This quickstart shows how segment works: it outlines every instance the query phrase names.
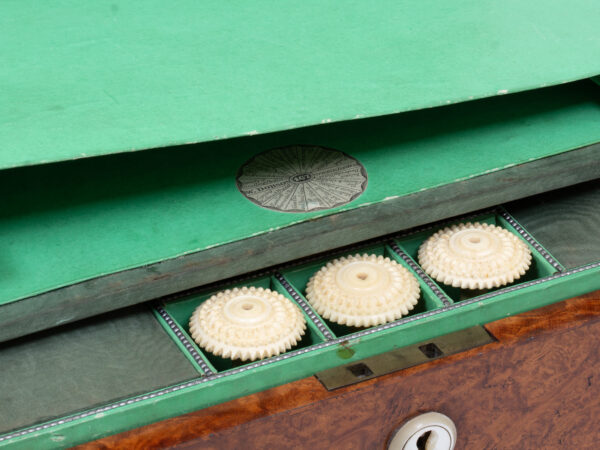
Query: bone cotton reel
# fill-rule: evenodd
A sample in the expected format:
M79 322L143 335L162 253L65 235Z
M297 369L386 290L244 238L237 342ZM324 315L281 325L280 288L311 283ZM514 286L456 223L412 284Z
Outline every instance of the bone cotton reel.
M409 313L418 302L420 291L417 279L405 268L387 257L366 254L339 258L329 262L311 277L306 288L306 298L321 316L339 324L357 327L369 327L393 321Z
M418 254L419 263L427 274L439 282L463 289L479 290L495 288L511 283L525 274L531 264L532 255L527 245L515 235L500 227L484 223L463 223L439 230L421 245Z
M250 287L242 287L217 293L204 302L194 311L189 323L191 335L200 347L218 356L234 360L251 361L274 356L289 350L299 342L306 329L306 322L302 312L296 305L282 295L269 289Z

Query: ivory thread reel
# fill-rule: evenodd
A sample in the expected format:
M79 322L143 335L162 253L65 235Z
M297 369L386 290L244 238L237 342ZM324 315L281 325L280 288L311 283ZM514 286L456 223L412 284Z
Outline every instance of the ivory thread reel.
M344 257L330 261L311 277L306 288L306 298L321 316L331 321L344 325L358 327L368 327L382 324L396 320L410 312L418 302L420 290L418 281L407 269L389 258L378 255L358 255Z
M190 319L189 325L191 334L200 347L218 356L235 360L252 361L277 355L289 350L300 341L306 330L306 321L302 312L294 303L279 293L263 288L244 287L218 292L196 308Z
M457 288L473 290L484 290L500 287L513 282L523 276L530 267L532 258L531 252L526 243L510 232L498 226L489 224L476 222L456 224L439 230L421 244L418 253L419 263L427 274L437 281Z

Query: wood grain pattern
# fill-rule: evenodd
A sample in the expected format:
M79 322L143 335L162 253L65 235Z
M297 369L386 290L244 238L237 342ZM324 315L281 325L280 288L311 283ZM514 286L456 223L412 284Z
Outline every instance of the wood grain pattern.
M507 343L529 338L542 333L555 333L561 330L577 327L589 321L600 317L600 291L594 292L541 308L487 324L486 328L503 343Z
M412 415L432 410L447 414L455 421L458 429L458 449L572 448L584 449L593 447L600 436L598 429L600 413L600 351L595 338L600 332L600 291L490 324L489 329L500 340L492 344L331 392L326 391L315 378L309 378L250 396L83 445L79 449L144 448L162 448L166 447L219 449L228 448L324 448L366 449L384 448L393 430Z

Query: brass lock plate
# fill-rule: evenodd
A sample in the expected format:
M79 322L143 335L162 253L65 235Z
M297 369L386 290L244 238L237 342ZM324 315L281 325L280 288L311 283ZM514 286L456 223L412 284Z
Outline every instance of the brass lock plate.
M323 371L315 375L327 389L331 390L350 385L396 371L421 364L430 361L494 342L496 340L481 326L476 326L455 332L375 356Z

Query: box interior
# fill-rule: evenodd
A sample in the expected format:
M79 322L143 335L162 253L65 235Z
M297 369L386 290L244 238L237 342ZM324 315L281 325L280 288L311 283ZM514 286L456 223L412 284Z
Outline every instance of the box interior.
M164 332L164 319L158 319L144 306L138 306L61 327L0 345L0 391L2 395L0 414L3 418L1 433L53 419L193 379L198 380L201 375L190 362L183 349L175 344L175 336ZM410 314L415 318L425 311L440 311L440 322L429 324L429 319L402 323L397 328L376 331L373 342L364 338L352 339L352 335L360 331L330 324L335 338L348 339L355 351L376 352L383 338L403 341L407 334L422 336L437 336L439 325L469 315L468 323L473 322L473 307L465 313L452 307L447 312L439 299L421 278L422 297L419 308ZM292 355L290 359L249 367L245 375L257 390L262 381L251 376L259 369L266 383L273 383L271 372L280 383L294 379L299 370L310 372L314 361L320 367L352 361L351 356L339 353L347 348L336 344L331 355L327 349ZM373 253L392 257L406 267L407 263L386 244L369 244L314 259L299 265L281 267L280 272L296 291L302 296L308 279L327 260L344 254ZM543 201L538 197L529 199L532 209L543 205L541 215L554 205L565 205L585 216L596 217L595 200L598 190L598 181L551 193ZM187 336L187 323L193 310L219 288L164 303L164 308ZM562 250L574 233L562 230L564 220L550 221L553 239L543 239L549 228L541 227L541 238L528 227L524 230L548 247L555 257L570 255ZM420 242L450 221L434 225L426 230L400 235L395 240L401 251L414 259ZM263 276L223 285L222 289L242 285L252 285L277 290L287 297L292 298L275 277ZM233 383L236 373L232 369L243 368L249 364L239 365L203 352L194 344L195 348L208 362L208 366L225 375L231 374ZM326 339L312 321L308 319L308 332L298 348L307 349L316 344L325 343ZM534 250L535 267L528 279L538 279L550 276L556 270ZM483 213L462 220L476 220L500 225L514 232L504 217L495 213ZM503 308L503 300L513 294L500 290L494 300L494 318L501 309L503 315L511 312ZM594 249L600 232L585 221L582 229ZM587 263L600 261L600 253L593 251L585 255ZM228 382L226 377L206 384L214 389ZM440 286L452 297L457 297L452 291ZM509 209L519 212L515 205L508 205ZM231 394L229 387L219 395ZM528 218L521 214L520 219L534 218L533 212ZM479 323L487 323L485 316ZM545 220L531 223L549 223Z

